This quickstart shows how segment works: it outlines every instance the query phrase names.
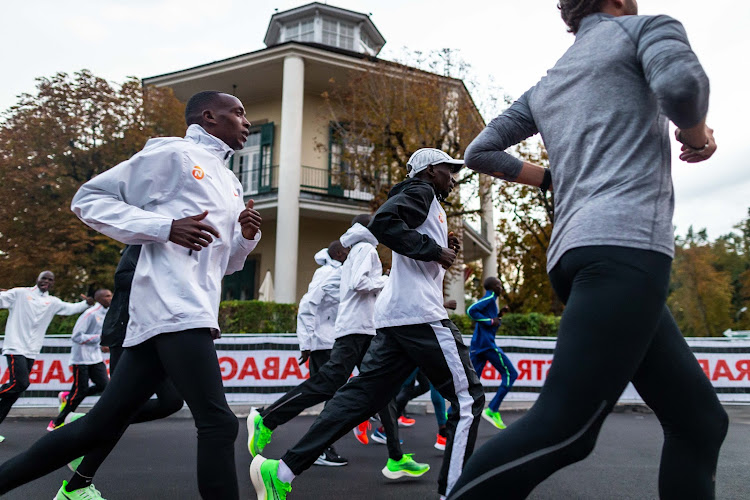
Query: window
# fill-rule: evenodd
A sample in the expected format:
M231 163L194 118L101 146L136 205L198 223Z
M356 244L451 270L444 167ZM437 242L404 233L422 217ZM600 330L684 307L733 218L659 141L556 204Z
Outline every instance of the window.
M285 28L285 41L289 41L314 42L314 23L312 18L309 18L287 24Z
M261 160L260 141L260 130L249 135L243 149L236 154L236 159L238 168L235 172L239 179L243 187L243 191L245 195L250 195L257 194L258 190Z
M364 184L359 176L370 168L369 158L374 148L369 142L350 143L331 130L329 174L329 194L349 198L369 201L373 198L372 187Z
M272 152L274 123L266 123L250 133L243 149L237 152L232 161L232 169L243 187L243 194L247 196L270 191L276 187L276 179L273 179Z
M354 50L354 25L349 23L332 19L324 18L323 23L322 42L325 44L338 47L349 50Z
M363 31L361 31L361 40L363 45L367 48L373 53L377 53L377 48L373 40Z
M250 258L246 260L243 269L232 274L224 277L222 281L221 301L234 300L252 300L255 298L256 282L256 272L259 261L255 258Z

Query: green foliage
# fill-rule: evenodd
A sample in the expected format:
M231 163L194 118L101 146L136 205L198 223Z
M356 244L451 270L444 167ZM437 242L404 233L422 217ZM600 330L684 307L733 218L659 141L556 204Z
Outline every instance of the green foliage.
M296 304L283 304L255 301L228 301L220 303L219 322L222 332L229 333L287 333L296 331L296 322L297 308ZM47 334L71 334L78 316L55 316L47 330ZM8 310L0 310L0 334L4 334L8 314Z
M457 326L462 335L466 335L471 336L473 333L473 327L474 329L473 321L466 315L451 314L449 317L452 322Z
M497 333L501 335L518 336L533 336L552 337L556 336L559 328L561 317L533 312L525 314L509 313L503 316L501 326Z
M139 79L131 78L121 85L111 83L85 70L71 75L59 73L49 78L37 78L36 93L19 95L18 103L0 114L0 221L0 274L3 288L32 285L40 271L48 269L56 274L56 296L73 300L93 286L111 286L121 244L85 226L70 210L71 199L81 184L139 151L150 137L162 135L183 135L185 128L182 105L169 89L144 88Z
M539 313L532 313L522 314L508 313L503 316L501 326L498 331L498 335L511 336L535 336L552 337L556 336L560 322L560 317L552 315L547 315ZM474 323L469 316L463 315L451 315L450 318L459 329L463 335L473 335Z
M284 304L256 301L225 301L220 304L219 322L222 332L229 333L292 333L296 331L296 322L297 308L296 304ZM503 322L498 334L512 336L555 336L559 325L560 317L538 313L514 314L503 315ZM78 315L73 316L55 316L46 334L71 334ZM451 315L450 318L464 335L472 336L474 325L473 321L467 315ZM0 310L0 334L4 334L8 314L8 310Z
M745 222L735 226L739 233L731 233L722 236L713 242L709 241L705 230L697 231L689 228L684 238L677 238L675 257L673 264L668 304L677 323L684 335L689 337L702 336L720 336L728 328L736 330L746 329L750 324L741 311L750 301L744 281L750 270L750 254L747 249L750 238L750 216Z
M222 332L231 333L284 333L296 331L297 304L283 304L270 302L252 301L227 301L221 303L219 314L219 324Z

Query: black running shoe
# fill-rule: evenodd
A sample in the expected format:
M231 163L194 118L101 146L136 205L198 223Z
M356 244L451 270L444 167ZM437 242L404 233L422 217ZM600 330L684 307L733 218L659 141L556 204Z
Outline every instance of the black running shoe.
M335 467L340 466L344 466L348 464L348 460L338 455L333 446L325 449L323 453L317 458L313 465Z

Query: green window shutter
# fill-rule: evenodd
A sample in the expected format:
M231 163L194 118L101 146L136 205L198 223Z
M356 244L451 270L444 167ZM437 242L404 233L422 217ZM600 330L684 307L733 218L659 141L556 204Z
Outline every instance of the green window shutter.
M267 192L278 186L274 175L272 162L273 158L274 124L273 121L260 126L261 166L259 192Z

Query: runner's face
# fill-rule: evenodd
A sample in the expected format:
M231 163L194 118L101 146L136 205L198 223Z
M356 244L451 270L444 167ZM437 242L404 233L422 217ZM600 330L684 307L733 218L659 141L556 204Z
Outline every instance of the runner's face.
M37 280L37 286L40 291L45 292L50 290L54 284L55 279L54 274L48 271L45 271L40 274Z
M223 94L218 101L213 111L216 123L211 128L210 133L224 142L230 147L235 150L239 150L243 148L249 133L250 123L245 116L245 110L241 102L235 97L227 94Z
M109 308L111 304L112 298L113 297L112 292L108 290L100 291L95 295L95 300L105 308Z
M454 187L455 183L451 169L451 165L446 163L441 163L431 167L434 173L433 182L436 192L446 197Z

